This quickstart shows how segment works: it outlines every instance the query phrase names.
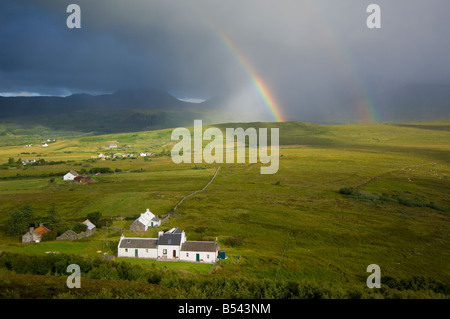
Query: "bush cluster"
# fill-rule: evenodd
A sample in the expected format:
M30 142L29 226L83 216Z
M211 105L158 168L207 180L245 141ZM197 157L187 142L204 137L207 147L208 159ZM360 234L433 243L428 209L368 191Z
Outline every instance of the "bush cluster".
M236 247L241 246L243 242L243 238L239 237L229 237L225 239L225 245L232 247Z
M438 205L433 202L429 202L422 198L411 198L403 197L397 194L389 195L384 193L380 195L375 193L371 193L358 190L351 187L344 187L339 190L340 194L346 195L353 199L364 201L381 202L395 202L402 205L410 207L426 207L443 212L449 213L450 209L443 207Z
M85 278L107 280L120 280L158 285L162 288L171 290L180 298L260 299L264 298L277 299L315 299L332 298L337 299L360 298L422 298L426 297L437 298L445 298L450 295L450 286L439 282L431 278L419 277L401 280L388 277L382 277L382 288L377 290L358 288L338 287L332 284L306 280L301 281L289 280L278 280L271 278L258 279L239 276L223 276L219 274L213 274L206 276L189 276L181 272L167 269L145 268L139 265L132 265L124 261L118 262L105 261L98 258L92 258L63 254L35 255L24 255L16 253L2 252L0 256L0 267L20 274L41 275L69 275L66 271L69 264L76 264L80 266L81 276ZM128 297L126 285L121 285L120 293L115 296L124 298ZM13 293L21 293L17 291Z

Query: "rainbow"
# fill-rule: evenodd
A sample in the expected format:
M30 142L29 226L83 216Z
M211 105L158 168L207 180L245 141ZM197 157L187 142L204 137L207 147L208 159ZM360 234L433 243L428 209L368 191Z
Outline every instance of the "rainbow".
M370 93L369 87L359 75L356 66L352 63L351 54L344 46L342 41L338 41L339 37L331 26L327 26L327 21L321 13L320 4L316 3L312 0L306 0L309 8L314 16L322 41L327 47L327 52L331 52L337 63L341 65L343 73L348 77L352 86L352 93L357 97L354 107L354 112L359 123L374 123L381 122L382 118L381 114L377 108L377 103ZM233 55L251 80L255 88L270 112L275 121L282 122L285 120L280 107L276 102L269 89L262 80L245 57L227 35L210 20L208 19L207 24L215 33L226 47Z
M218 36L221 41L226 47L233 55L251 80L254 87L263 101L270 113L273 118L276 122L284 122L285 118L282 113L280 106L276 102L268 87L258 75L251 65L244 56L225 33L209 20L208 24L215 32Z
M325 11L326 9L321 10L320 4L311 0L307 0L311 12L314 16L315 21L318 21L317 25L319 29L323 43L328 45L328 52L332 52L337 61L342 65L343 70L352 81L353 89L352 87L353 92L357 97L357 101L354 109L358 122L363 123L376 123L382 121L382 117L376 106L377 104L374 98L370 94L369 85L365 85L364 80L358 74L358 68L353 65L350 52L342 45L343 41L338 41L339 37L333 30L333 28L327 25L326 20L322 16L319 11Z

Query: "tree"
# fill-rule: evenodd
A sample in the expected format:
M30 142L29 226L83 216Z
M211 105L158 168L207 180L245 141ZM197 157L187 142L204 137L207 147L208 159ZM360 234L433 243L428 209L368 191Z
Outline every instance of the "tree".
M6 224L6 233L10 235L20 235L24 233L28 230L28 228L32 223L34 226L34 215L32 210L29 204L27 203L22 210L17 210L11 213L9 218Z
M102 216L101 212L97 212L99 211L90 213L87 215L87 219L89 219L94 225L98 223L100 220Z
M73 231L78 232L83 232L87 231L87 226L85 224L79 223L80 224L76 224L72 229Z
M52 202L50 208L47 210L46 215L43 222L49 226L51 228L52 228L61 221L58 215L56 209L55 204L56 203Z

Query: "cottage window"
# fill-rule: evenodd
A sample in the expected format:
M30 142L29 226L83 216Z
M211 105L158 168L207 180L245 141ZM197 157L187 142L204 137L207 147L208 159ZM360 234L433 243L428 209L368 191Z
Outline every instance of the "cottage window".
M209 259L209 254L207 254L207 259Z
M186 257L189 257L189 253L186 253Z
M125 252L128 252L128 249L125 249Z
M163 249L163 254L167 254L167 249Z
M148 253L148 249L146 249L145 252Z

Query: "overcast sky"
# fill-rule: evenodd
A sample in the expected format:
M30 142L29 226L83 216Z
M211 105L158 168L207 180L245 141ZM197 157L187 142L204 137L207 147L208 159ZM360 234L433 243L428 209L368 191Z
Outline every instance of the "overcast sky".
M181 98L205 99L218 95L229 95L231 100L252 103L257 96L248 72L243 67L236 54L240 54L265 84L285 115L291 118L309 111L327 113L343 101L351 101L366 96L374 99L383 92L413 83L450 83L450 0L444 0L339 0L127 0L101 0L39 1L1 0L0 5L0 94L18 94L67 95L78 92L103 93L126 89L153 88L164 89ZM68 29L66 8L71 2L81 6L81 29ZM372 2L381 6L381 29L368 29L366 8ZM230 40L236 51L230 50L218 34L218 30Z

